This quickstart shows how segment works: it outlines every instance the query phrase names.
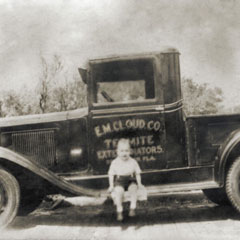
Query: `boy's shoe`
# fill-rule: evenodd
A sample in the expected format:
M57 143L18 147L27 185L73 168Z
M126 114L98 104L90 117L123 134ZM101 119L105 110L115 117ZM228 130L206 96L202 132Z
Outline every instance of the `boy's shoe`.
M129 213L129 217L133 217L136 216L136 213L135 209L130 209Z
M123 220L123 216L122 212L117 212L117 221L122 221Z

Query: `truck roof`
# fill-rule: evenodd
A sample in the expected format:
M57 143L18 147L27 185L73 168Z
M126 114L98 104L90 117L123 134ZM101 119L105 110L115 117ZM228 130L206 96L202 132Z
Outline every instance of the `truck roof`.
M136 59L141 58L145 58L156 55L170 53L178 53L179 55L179 51L175 48L169 47L168 48L164 48L163 50L149 52L141 53L136 53L124 55L111 55L103 57L97 57L89 60L89 63L94 63L108 61L112 61L128 59L132 59L132 58Z

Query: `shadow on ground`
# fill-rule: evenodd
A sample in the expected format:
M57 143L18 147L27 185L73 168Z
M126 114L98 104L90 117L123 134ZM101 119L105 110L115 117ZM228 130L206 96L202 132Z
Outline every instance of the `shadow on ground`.
M185 222L192 222L211 221L231 219L240 220L240 215L230 206L219 206L210 202L200 193L190 194L177 194L164 196L150 199L146 202L141 202L138 207L137 212L137 216L133 218L129 218L127 215L127 210L124 213L125 217L122 223L117 222L115 219L115 209L111 201L106 201L102 206L88 206L84 207L66 206L63 205L54 210L49 210L46 206L42 206L33 213L24 217L18 217L8 229L25 229L34 227L38 225L61 226L121 226L123 229L132 226L139 228L143 226L157 224L171 224ZM124 207L128 209L128 204Z

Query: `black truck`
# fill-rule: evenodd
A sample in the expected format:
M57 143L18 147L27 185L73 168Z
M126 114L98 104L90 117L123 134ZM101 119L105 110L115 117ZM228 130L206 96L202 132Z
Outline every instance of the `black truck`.
M59 193L74 196L85 195L99 197L103 195L108 187L108 178L107 173L110 163L116 156L116 146L119 138L128 138L131 144L132 155L138 162L142 170L142 182L146 186L149 197L167 192L201 189L208 198L218 204L232 204L235 209L240 212L240 115L236 114L231 115L185 116L183 109L180 75L179 52L175 49L167 49L161 52L127 56L121 56L90 60L86 69L79 69L82 80L87 84L88 107L65 112L23 116L0 119L0 226L7 226L17 215L26 214L34 210L46 195Z

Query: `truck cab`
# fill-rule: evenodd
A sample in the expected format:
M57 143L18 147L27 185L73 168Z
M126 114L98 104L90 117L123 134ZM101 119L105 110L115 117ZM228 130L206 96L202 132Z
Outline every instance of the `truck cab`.
M116 156L116 145L119 139L124 137L129 139L132 147L132 155L139 163L144 172L146 172L146 177L159 170L187 166L184 154L185 145L183 136L184 126L182 115L182 102L179 71L178 62L178 52L173 50L171 54L149 54L127 57L93 60L89 62L89 66L87 82L88 86L89 116L90 129L89 134L90 143L92 145L90 153L93 169L97 172L106 174L110 163ZM162 68L163 64L163 62L168 62L168 68ZM171 81L167 84L167 79ZM172 147L174 143L174 150Z
M181 91L181 83L179 57L179 53L175 48L163 50L165 51L127 56L119 56L90 60L86 69L79 68L79 72L83 81L87 84L88 107L71 111L38 115L32 115L0 119L0 225L7 226L20 212L31 212L38 205L45 195L50 194L62 193L74 196L83 195L96 196L100 197L106 195L106 190L108 186L108 170L111 162L116 156L116 147L119 139L124 138L129 139L131 146L131 156L137 160L142 170L142 182L146 186L149 196L157 195L166 192L202 189L205 195L213 201L219 204L230 202L240 212L240 192L239 188L240 162L239 158L240 150L240 115L185 116L183 109L183 99Z

